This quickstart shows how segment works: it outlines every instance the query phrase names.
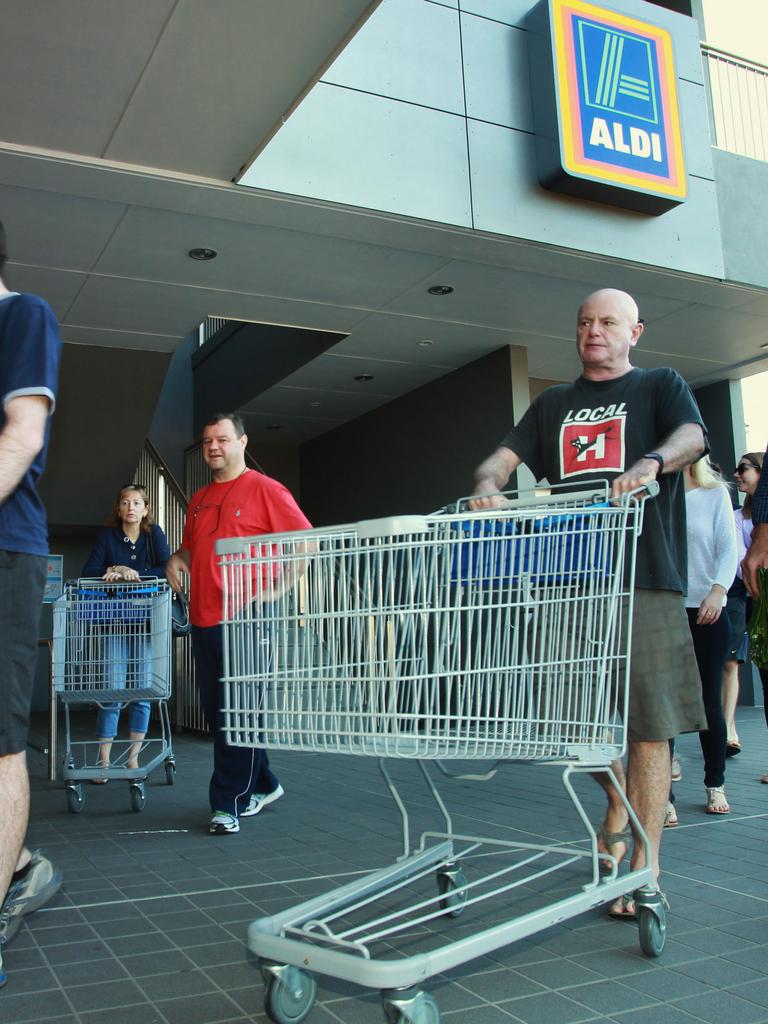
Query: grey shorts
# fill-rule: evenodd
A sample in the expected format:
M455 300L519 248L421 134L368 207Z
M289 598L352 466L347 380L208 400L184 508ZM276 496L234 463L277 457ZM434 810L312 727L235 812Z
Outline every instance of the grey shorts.
M40 617L46 574L47 559L42 556L0 550L0 756L21 753L26 749L30 709L35 675Z
M657 591L636 589L634 597L628 719L628 741L663 741L683 733L707 729L707 724L702 699L701 684L682 595L671 591Z

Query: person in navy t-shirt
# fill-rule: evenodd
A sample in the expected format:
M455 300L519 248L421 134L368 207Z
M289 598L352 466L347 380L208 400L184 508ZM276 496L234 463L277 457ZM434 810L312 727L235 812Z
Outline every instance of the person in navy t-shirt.
M6 983L1 954L18 929L23 915L37 909L59 889L62 876L39 851L29 851L24 844L29 814L29 782L26 761L26 748L48 548L45 511L35 489L46 460L50 418L55 402L61 345L58 324L48 304L38 296L9 292L3 281L7 252L4 228L0 223L0 821L0 893L5 894L0 913L0 986Z

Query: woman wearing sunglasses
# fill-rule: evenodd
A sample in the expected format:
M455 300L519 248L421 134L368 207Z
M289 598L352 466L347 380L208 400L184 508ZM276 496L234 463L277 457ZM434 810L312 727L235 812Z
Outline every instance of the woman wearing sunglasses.
M725 664L723 676L723 708L727 731L727 757L740 753L741 747L735 723L735 714L739 691L738 666L746 660L748 645L746 630L748 595L742 580L741 563L750 544L753 525L751 515L751 501L760 479L764 456L762 452L750 452L741 457L734 473L738 491L746 495L743 506L734 510L738 555L737 575L728 594L727 612L732 626L732 645ZM761 781L768 783L768 774Z
M111 515L97 537L96 543L82 570L83 577L100 577L107 582L135 582L146 576L164 579L165 566L171 554L163 530L152 520L147 493L142 484L130 484L120 489ZM136 637L114 637L110 669L110 688L121 689L126 687L130 673L137 674L145 660L135 650ZM122 703L110 703L99 707L96 730L99 745L97 767L109 768L112 744L117 732ZM125 766L129 769L138 769L138 756L147 730L150 714L150 702L146 700L130 701L129 720L129 739L131 743L126 756ZM95 784L105 784L109 779L92 779ZM147 659L147 669L151 671L151 660Z

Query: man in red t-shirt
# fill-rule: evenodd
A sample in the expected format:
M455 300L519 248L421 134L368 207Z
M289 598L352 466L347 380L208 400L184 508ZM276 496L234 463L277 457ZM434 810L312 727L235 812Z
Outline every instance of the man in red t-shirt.
M182 572L191 576L190 615L197 684L203 709L214 736L214 766L209 789L211 816L209 829L212 834L232 834L239 831L239 818L255 815L268 804L280 798L284 791L270 767L266 750L227 746L222 729L220 681L223 674L222 581L215 551L216 540L223 537L245 536L308 529L311 525L288 490L280 483L245 466L247 438L241 418L232 412L214 415L204 427L202 444L204 458L212 472L212 483L194 493L189 506L181 546L167 562L166 573L171 588L180 591Z

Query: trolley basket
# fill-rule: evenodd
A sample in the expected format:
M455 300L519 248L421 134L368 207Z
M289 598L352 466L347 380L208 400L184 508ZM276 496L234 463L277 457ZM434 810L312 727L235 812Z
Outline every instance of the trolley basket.
M545 502L522 497L500 511L404 516L331 528L217 541L223 581L225 734L236 745L375 756L403 814L403 858L375 874L251 926L248 943L261 960L267 988L267 1010L274 1021L304 1019L282 1015L284 1003L314 997L308 969L385 990L385 1007L392 1020L437 1020L428 995L410 988L433 974L636 889L656 890L650 868L619 877L615 860L597 852L597 838L571 782L581 773L606 770L624 752L635 554L644 505L636 494L611 503L606 490L595 496L555 494ZM432 760L448 775L447 763L467 759L484 761L488 776L502 763L522 761L556 766L586 834L587 844L534 845L457 834L426 766ZM505 893L576 865L586 873L568 896L429 951L392 958L393 936L409 936L434 920L496 903ZM384 761L388 758L416 759L445 823L444 831L425 832L411 844L408 814ZM421 881L437 876L437 891L413 896ZM649 919L662 925L663 911L648 896ZM601 875L598 861L608 861L609 873ZM392 910L397 894L404 905Z
M166 581L152 577L133 582L106 583L101 579L74 579L65 583L62 595L53 606L53 687L65 711L66 739L63 776L70 810L80 811L85 801L81 781L120 778L131 783L131 804L136 811L144 806L143 780L159 763L165 762L167 781L172 782L175 769L166 701L171 694L171 593ZM98 739L73 740L71 708L110 707L140 700L158 703L161 738L141 741L141 768L128 768L136 753L129 740L114 740L108 765L100 761Z

